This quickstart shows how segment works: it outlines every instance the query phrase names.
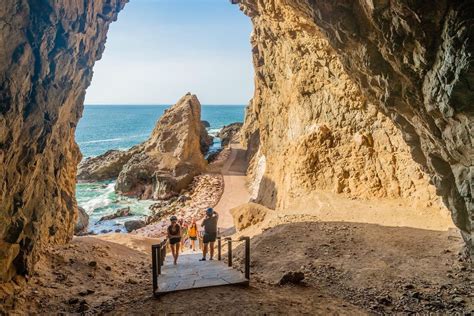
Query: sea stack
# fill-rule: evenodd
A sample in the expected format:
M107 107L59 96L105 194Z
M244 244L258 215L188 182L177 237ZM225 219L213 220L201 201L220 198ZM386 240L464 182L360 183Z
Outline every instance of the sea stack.
M134 153L122 169L117 179L116 190L121 194L146 199L166 199L176 195L190 184L193 178L205 170L207 164L201 149L201 142L204 128L201 122L201 104L196 96L188 93L164 113L157 123L149 139L137 148L133 148Z

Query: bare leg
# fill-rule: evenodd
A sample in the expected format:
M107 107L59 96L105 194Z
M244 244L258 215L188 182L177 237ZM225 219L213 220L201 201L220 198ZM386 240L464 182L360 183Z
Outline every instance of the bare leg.
M177 245L173 244L175 245L170 245L171 250L174 261L175 260L175 256L176 250L175 246Z
M179 254L180 247L180 243L176 243L178 244L175 244L176 248L175 254L176 253L174 260L174 263L176 266Z
M210 260L213 260L214 250L214 242L210 242L210 250L209 248L210 252Z
M207 254L208 247L208 243L205 243L203 246L203 258L206 258Z

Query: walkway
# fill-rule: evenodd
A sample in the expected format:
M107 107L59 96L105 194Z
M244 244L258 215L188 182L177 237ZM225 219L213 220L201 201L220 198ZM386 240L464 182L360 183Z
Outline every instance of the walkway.
M203 255L199 252L194 253L190 252L180 255L177 266L172 264L172 258L171 253L167 255L164 265L162 267L161 275L158 276L158 290L155 295L159 295L171 292L193 289L226 285L237 284L248 285L248 281L241 272L230 267L222 261L215 260L211 261L198 261Z
M227 161L222 168L222 172L224 179L224 192L219 202L214 209L219 213L219 226L222 232L223 231L230 229L234 227L233 217L230 213L230 209L249 202L250 198L250 194L246 186L246 176L247 166L245 154L246 152L244 148L238 143L231 143L231 154Z

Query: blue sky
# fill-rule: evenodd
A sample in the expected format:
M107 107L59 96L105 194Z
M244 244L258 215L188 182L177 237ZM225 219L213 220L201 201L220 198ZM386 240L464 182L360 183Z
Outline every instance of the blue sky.
M247 104L253 93L253 72L250 42L251 22L235 5L231 5L229 0L131 0L119 15L118 21L111 25L103 58L94 66L94 77L86 95L86 104L172 104L188 91L197 94L202 104Z

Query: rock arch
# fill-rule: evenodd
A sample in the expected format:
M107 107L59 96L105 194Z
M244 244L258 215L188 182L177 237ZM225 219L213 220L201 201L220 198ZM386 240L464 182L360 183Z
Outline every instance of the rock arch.
M412 151L413 159L426 169L453 215L454 222L462 230L464 239L471 246L471 230L473 211L473 118L473 6L471 1L439 1L435 4L415 4L404 1L340 0L333 1L285 0L239 0L242 10L256 22L258 17L271 22L259 29L269 42L290 16L299 20L291 37L308 28L318 28L338 55L345 70L372 103L399 127ZM74 193L76 168L81 156L73 135L82 112L85 90L91 82L93 64L101 57L109 25L124 7L127 0L44 1L28 0L5 0L0 10L0 281L8 281L16 274L27 274L32 268L42 248L51 243L64 243L71 239L76 207ZM249 139L256 134L261 141L265 135L258 127L247 122ZM272 78L257 73L257 80L267 85L272 85ZM256 50L258 45L254 45L255 65L262 63ZM299 92L303 95L312 93L302 85ZM259 117L248 117L257 121Z

